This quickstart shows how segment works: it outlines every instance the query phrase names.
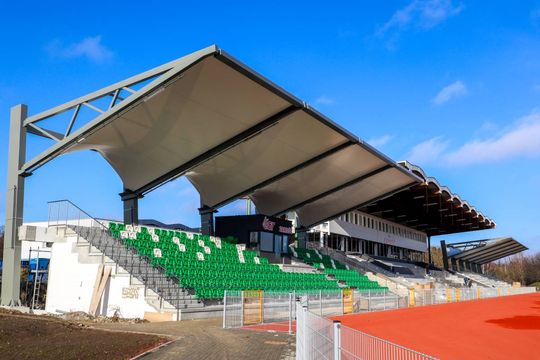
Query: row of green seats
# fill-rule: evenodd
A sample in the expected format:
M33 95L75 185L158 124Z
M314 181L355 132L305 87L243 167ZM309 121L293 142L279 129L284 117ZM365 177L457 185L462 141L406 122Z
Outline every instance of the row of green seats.
M140 254L148 257L153 265L163 267L167 275L177 277L180 281L181 286L194 289L195 295L202 299L222 297L225 290L241 290L292 291L316 292L321 291L339 291L340 287L336 280L328 280L325 274L290 273L284 272L276 265L270 264L266 258L257 256L257 252L250 250L243 250L243 257L245 262L241 262L234 238L216 239L198 234L187 234L183 232L161 229L150 230L145 227L137 228L135 239L125 238L121 239L125 245L133 248ZM127 228L122 224L111 223L109 228L113 236L121 238L121 232Z

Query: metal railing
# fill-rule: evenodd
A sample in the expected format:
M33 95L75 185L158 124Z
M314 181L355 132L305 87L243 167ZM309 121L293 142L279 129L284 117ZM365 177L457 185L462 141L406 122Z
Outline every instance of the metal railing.
M48 202L48 227L55 227L58 233L60 229L66 229L70 226L75 226L79 227L82 226L107 230L107 226L103 222L93 217L69 200L57 200Z
M339 357L336 359L349 360L399 360L405 359L416 360L421 360L436 359L436 358L391 342L362 332L345 326L340 326Z
M342 325L339 321L332 321L314 314L304 305L297 301L296 306L297 321L296 344L296 360L390 360L395 359L430 360L436 358L391 342Z
M153 266L148 258L139 255L137 251L125 245L122 240L112 237L106 225L107 221L96 219L69 200L57 200L48 203L49 207L48 226L55 229L59 236L75 236L77 245L83 238L89 244L89 253L93 247L101 253L103 264L107 257L114 262L116 266L120 266L132 276L142 282L145 286L145 297L148 289L152 290L158 297L156 306L162 309L165 301L177 309L177 319L181 308L200 307L205 306L185 289L179 285L178 279L167 276L163 269Z
M356 294L355 299L355 304L354 313L363 312L379 311L395 309L406 307L408 307L408 301L407 297L401 297L396 294L389 292L373 292L369 291Z
M236 328L250 325L275 323L281 323L283 330L292 333L292 325L296 318L295 303L296 299L301 299L302 303L313 312L323 316L329 316L342 315L344 307L342 290L331 291L308 292L270 292L262 291L254 293L253 291L226 291L223 300L223 328Z
M332 360L336 358L335 353L339 350L335 349L338 342L336 342L336 336L337 331L333 321L324 318L310 312L307 307L298 302L296 305L297 320L296 349L296 359L299 360Z
M507 296L524 294L537 292L535 287L504 287L498 288L470 287L452 288L448 288L422 289L417 289L411 290L409 306L422 306L474 300L503 296Z

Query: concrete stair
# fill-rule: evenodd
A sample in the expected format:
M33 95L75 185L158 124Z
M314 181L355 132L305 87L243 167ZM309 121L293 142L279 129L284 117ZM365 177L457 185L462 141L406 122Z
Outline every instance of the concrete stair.
M80 263L97 263L113 267L113 275L118 276L125 276L130 278L130 285L143 287L146 302L157 311L174 313L185 312L192 310L203 310L204 304L186 289L179 286L178 280L167 276L164 272L151 265L146 258L140 256L134 251L124 246L119 240L112 237L106 229L72 226L66 231L71 231L78 236L78 240L73 246L73 252L78 253Z

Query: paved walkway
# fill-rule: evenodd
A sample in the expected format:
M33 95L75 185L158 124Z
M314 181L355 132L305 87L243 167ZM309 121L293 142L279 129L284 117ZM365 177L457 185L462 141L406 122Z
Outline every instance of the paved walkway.
M294 360L294 336L281 333L246 331L237 329L225 330L221 328L222 324L221 319L210 319L208 320L195 320L176 322L129 324L108 323L104 324L95 324L94 327L113 330L132 331L171 336L174 340L171 344L143 357L144 360L157 359L206 359L241 360L245 359L270 360Z

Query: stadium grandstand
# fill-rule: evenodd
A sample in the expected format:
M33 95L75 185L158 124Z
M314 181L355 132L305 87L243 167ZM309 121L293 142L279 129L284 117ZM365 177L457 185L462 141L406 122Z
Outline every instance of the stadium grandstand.
M32 277L32 284L47 278L44 308L49 313L81 311L99 315L158 320L179 320L223 316L225 327L235 327L229 322L233 304L240 304L240 325L262 323L279 306L279 319L288 319L291 327L292 299L301 298L335 314L409 306L476 297L501 295L501 289L512 285L482 275L482 265L527 249L513 238L449 244L443 242L445 265L442 269L431 264L431 237L494 228L496 223L414 164L395 162L293 95L279 87L214 45L30 117L24 104L13 107L11 115L7 200L1 305L20 305L21 248L48 252L46 275ZM83 150L96 150L111 166L122 180L123 219L102 219L99 214L90 215L68 200L50 201L48 221L32 223L23 222L24 181L28 176L39 176L38 170L56 157ZM188 178L200 195L200 229L139 218L139 199L161 186L180 177ZM220 208L237 199L252 200L257 214L216 216ZM51 146L31 160L26 159L26 142L29 134L50 140ZM70 120L64 132L51 131L46 125L67 114Z

